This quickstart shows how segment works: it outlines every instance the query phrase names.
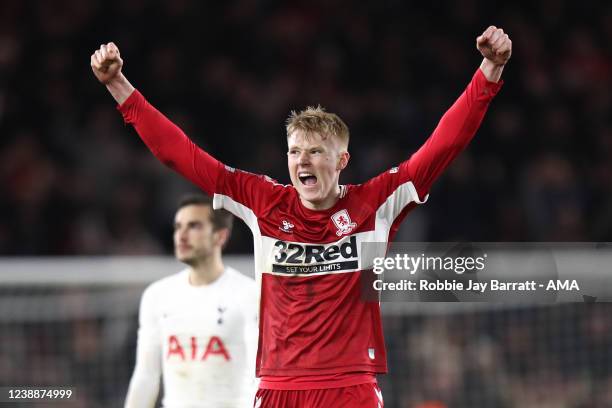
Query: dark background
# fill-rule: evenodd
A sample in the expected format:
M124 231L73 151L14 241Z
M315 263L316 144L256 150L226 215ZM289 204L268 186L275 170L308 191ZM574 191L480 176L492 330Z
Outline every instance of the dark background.
M606 1L569 2L541 1L529 5L473 1L450 2L268 1L247 0L223 2L173 1L26 1L2 0L0 8L0 254L11 255L134 254L168 253L171 249L171 226L176 200L190 186L155 160L131 128L124 125L111 97L90 71L89 57L103 42L116 41L125 60L124 73L143 94L215 157L232 166L266 174L288 184L284 122L290 110L320 104L344 118L351 130L351 164L341 177L341 183L360 183L409 157L429 135L443 113L462 91L481 61L474 40L490 23L506 29L514 43L514 54L502 77L507 82L493 103L475 139L431 191L430 202L410 215L397 240L544 241L596 241L612 239L612 163L611 88L612 6ZM250 232L240 224L227 252L251 253Z
M126 76L156 106L186 131L194 141L228 165L266 174L288 184L284 122L290 110L320 104L344 118L351 130L351 164L341 177L343 183L360 183L406 159L424 142L444 112L460 94L481 62L474 40L490 23L503 28L513 40L514 54L503 75L505 81L474 141L432 189L429 202L407 217L397 241L612 241L612 4L606 1L444 2L313 0L307 2L254 0L203 2L193 0L51 1L0 0L0 255L142 255L171 253L171 225L178 196L193 188L156 161L130 127L125 127L111 97L90 71L89 58L102 42L114 41L120 46ZM380 378L388 408L496 407L609 408L612 404L612 323L608 304L582 304L455 310L450 303L442 314L426 307L383 316L391 374ZM110 296L96 288L79 289L70 285L64 289L2 287L2 299L23 298L32 310L28 322L15 321L7 310L0 325L0 385L36 384L77 385L81 407L121 406L133 366L136 320L136 308L116 319L114 313L70 318L81 305L102 299L102 313ZM252 253L250 232L238 222L227 253ZM55 312L46 305L65 304Z

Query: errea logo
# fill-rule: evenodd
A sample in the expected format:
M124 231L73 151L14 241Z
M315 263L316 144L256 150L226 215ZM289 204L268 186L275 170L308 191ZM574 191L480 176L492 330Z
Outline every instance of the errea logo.
M336 235L339 236L350 234L357 225L356 223L352 221L346 209L342 209L331 216L333 222L337 228Z
M280 230L287 233L291 233L293 232L294 224L286 220L282 220L282 225L280 226L279 227Z

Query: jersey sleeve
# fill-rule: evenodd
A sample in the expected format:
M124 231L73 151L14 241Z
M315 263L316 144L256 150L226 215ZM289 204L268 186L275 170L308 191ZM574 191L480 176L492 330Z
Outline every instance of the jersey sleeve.
M394 220L408 204L421 204L427 200L429 191L432 185L458 154L465 149L475 134L483 119L490 102L502 86L502 82L498 83L489 82L479 68L465 90L461 95L442 117L432 134L420 148L408 160L370 180L362 186L364 195L374 201L377 208L385 213L384 218Z
M154 407L158 396L160 380L162 370L161 366L162 350L159 325L154 308L156 303L153 292L150 286L144 293L142 297L139 313L139 325L135 368L129 386L124 408L131 408Z
M123 116L125 123L132 124L143 141L156 158L192 182L211 195L217 190L217 184L223 165L191 141L180 128L173 123L147 101L139 91L135 90L130 96L118 109Z
M222 208L226 209L238 217L245 221L248 226L252 229L256 227L257 219L265 216L272 207L278 202L286 188L267 176L259 175L244 171L227 167L220 178L218 192L214 195L213 206L215 209Z
M123 116L125 123L132 124L143 141L157 159L189 180L210 195L214 195L214 208L225 208L243 219L249 216L248 208L257 214L263 212L270 201L270 195L279 185L267 177L237 170L225 165L210 155L191 141L183 131L149 103L139 91L135 90L125 102L117 107Z
M431 186L457 155L467 146L474 136L484 117L490 102L502 86L503 81L496 83L488 81L481 70L477 69L470 83L461 95L442 117L433 133L424 144L404 165L407 177L411 179L419 196L425 196L429 191Z

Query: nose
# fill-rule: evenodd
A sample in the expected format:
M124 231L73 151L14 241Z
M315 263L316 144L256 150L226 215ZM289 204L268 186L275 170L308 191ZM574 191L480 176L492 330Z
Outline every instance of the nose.
M178 242L182 242L186 241L187 236L186 232L188 231L184 228L180 228L176 230L176 237Z
M298 163L301 164L308 164L309 162L309 156L308 152L304 151L302 151L299 156L298 159Z

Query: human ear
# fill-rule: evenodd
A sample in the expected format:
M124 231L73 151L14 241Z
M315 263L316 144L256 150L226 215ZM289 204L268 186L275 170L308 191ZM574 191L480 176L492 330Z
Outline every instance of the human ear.
M346 151L344 151L340 153L338 163L337 170L343 170L348 164L350 158L350 154Z
M220 246L223 249L229 240L230 234L228 229L227 228L223 228L216 231L215 232L215 240L216 244Z

